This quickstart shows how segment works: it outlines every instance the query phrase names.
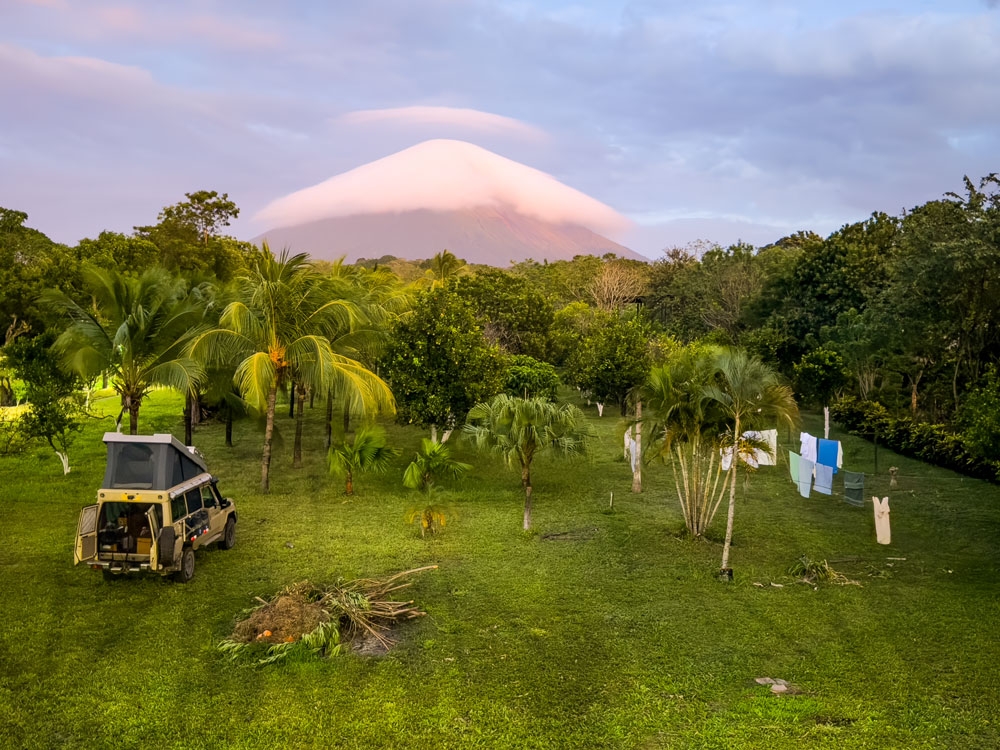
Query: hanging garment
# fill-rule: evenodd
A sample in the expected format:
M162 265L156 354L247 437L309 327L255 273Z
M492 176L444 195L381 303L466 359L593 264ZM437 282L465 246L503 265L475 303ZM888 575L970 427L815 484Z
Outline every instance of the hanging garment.
M805 498L809 498L815 465L813 461L808 460L803 457L799 462L799 474L798 483L800 495Z
M835 470L833 467L817 463L815 466L815 482L814 489L818 492L829 495L832 495L833 474Z
M863 507L864 503L864 473L845 471L843 472L844 492L844 499L846 503L856 507Z
M755 447L746 451L746 462L756 468L762 465L769 465L768 460L769 456L766 448L762 447ZM763 432L757 431L747 431L742 434L744 439L751 440L759 444L766 442Z
M802 458L814 462L817 460L817 438L808 433L804 432L800 434L800 453Z
M878 544L887 545L891 544L891 535L889 515L890 511L888 503L888 497L884 497L881 501L876 497L873 496L874 511L877 540Z
M833 469L832 474L837 473L837 459L839 451L839 441L835 441L823 439L818 439L817 454L817 463L829 467Z
M729 447L720 449L721 463L721 468L723 471L727 471L731 468L733 453L733 447Z
M762 449L750 448L743 446L740 452L740 459L745 463L752 468L757 469L762 462L761 458L765 453ZM734 448L730 446L724 448L720 448L721 464L721 470L728 471L732 464ZM761 433L754 431L747 431L742 434L742 438L758 441L762 441Z
M627 462L630 458L630 445L631 439L630 434L630 430L626 430L624 434L624 450L623 457Z
M636 440L630 437L630 445L629 449L630 457L630 463L633 474L635 473L638 460L638 448Z
M761 431L761 438L767 445L766 450L761 450L757 460L762 465L777 465L777 429Z
M789 465L791 480L797 484L799 480L800 464L800 455L789 450Z
M843 467L843 448L842 444L839 440L837 443L838 448L837 453L837 461L836 465L838 469Z

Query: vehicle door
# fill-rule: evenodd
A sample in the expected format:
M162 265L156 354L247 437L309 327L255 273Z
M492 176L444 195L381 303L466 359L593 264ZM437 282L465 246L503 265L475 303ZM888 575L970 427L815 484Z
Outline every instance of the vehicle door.
M210 528L209 537L213 537L223 530L227 519L227 515L220 506L219 500L211 483L207 481L201 488L203 502L204 508L208 511L210 520Z
M78 527L76 543L74 549L74 564L93 560L97 558L98 504L83 507L78 520Z
M156 513L156 506L151 505L146 512L147 525L151 535L151 541L149 557L150 565L150 570L157 570L159 567L159 551L158 538L160 529L160 525Z

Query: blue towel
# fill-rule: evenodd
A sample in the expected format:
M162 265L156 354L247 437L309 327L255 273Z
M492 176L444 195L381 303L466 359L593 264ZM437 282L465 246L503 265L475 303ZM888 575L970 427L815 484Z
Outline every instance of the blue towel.
M816 464L826 466L832 468L832 474L837 474L837 461L839 449L839 441L835 441L824 439L819 439L818 443Z
M815 483L814 487L819 493L830 495L832 494L832 488L834 467L824 465L820 464L816 464L815 469Z
M799 466L799 475L798 484L800 495L805 498L809 498L815 464L813 462L800 457Z

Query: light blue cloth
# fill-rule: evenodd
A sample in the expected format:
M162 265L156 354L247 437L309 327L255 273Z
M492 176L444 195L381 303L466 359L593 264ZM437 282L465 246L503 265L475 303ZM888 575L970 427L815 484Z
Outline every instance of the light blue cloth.
M800 455L789 450L789 463L790 475L793 482L797 483L799 479L799 473Z
M833 468L831 474L837 474L837 461L839 450L839 441L835 441L824 439L818 439L817 456L816 464Z
M800 495L805 498L809 497L815 465L813 461L808 460L804 458L800 458L799 465L799 473L798 484Z
M814 487L817 492L828 495L832 495L832 488L834 467L828 466L821 464L816 464L815 469L815 482Z

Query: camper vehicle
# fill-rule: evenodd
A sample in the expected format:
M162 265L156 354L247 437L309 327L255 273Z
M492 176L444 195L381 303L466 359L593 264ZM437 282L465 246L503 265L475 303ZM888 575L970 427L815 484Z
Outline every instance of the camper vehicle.
M95 504L83 508L79 517L73 564L83 563L103 571L105 577L144 571L173 574L178 581L187 582L194 576L195 550L216 542L223 549L231 549L235 542L236 510L232 501L222 496L201 455L166 433L148 436L105 433L103 440L107 445L107 462L105 476Z

